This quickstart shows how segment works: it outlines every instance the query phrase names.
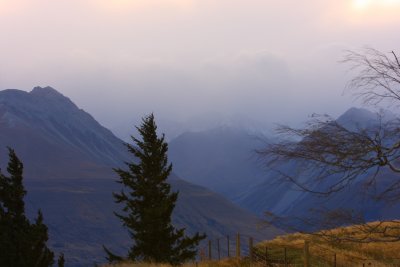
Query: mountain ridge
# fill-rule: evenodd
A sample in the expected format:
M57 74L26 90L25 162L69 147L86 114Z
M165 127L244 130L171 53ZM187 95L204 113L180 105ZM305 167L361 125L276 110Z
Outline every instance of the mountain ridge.
M280 174L271 171L265 173L265 181L242 195L238 200L239 205L260 215L266 211L272 212L276 215L289 219L294 218L306 218L310 220L323 215L319 214L315 214L315 209L326 210L341 209L360 213L367 221L378 220L396 219L400 209L400 204L393 203L389 205L384 201L378 201L371 198L368 194L373 192L365 192L365 180L374 175L374 171L370 170L350 183L342 190L327 197L322 197L318 195L306 192L290 182L284 179L277 181L276 176ZM370 127L375 128L381 121L390 120L394 115L387 112L381 112L382 116L365 109L355 108L350 108L335 120L341 125L352 131L358 131ZM380 173L375 177L379 181L379 185L390 184L391 177L393 178L393 173L387 170L382 169ZM288 161L278 167L288 171L290 175L296 176L295 170L297 162ZM303 173L298 179L306 179L307 174ZM325 191L317 187L311 189L315 191ZM380 188L377 187L371 190L377 190ZM319 186L316 182L314 186ZM322 188L325 184L321 183ZM291 174L289 170L293 170ZM300 229L300 225L296 226Z
M64 252L67 259L67 266L88 266L94 262L101 263L105 261L105 256L101 246L104 244L117 253L125 254L131 239L112 212L121 208L113 203L112 193L121 189L112 167L126 168L124 162L133 160L126 148L123 141L114 136L111 132L99 124L91 115L80 109L68 98L49 87L45 88L37 88L28 93L18 90L0 91L0 161L4 167L6 163L6 146L13 147L25 166L25 182L28 193L26 200L28 214L32 216L38 208L42 209L45 221L49 228L50 246L57 252ZM245 232L251 235L267 238L275 235L279 232L275 229L261 231L255 228L259 220L256 216L236 206L221 196L203 187L186 182L176 176L172 176L170 180L173 190L181 192L172 221L179 227L186 227L189 233L206 232L210 238L224 235L228 233Z
M229 199L234 200L245 190L251 185L262 181L262 177L264 171L257 160L257 156L255 151L262 143L261 139L255 134L250 134L244 129L233 128L228 126L223 126L204 131L196 132L185 132L169 142L169 157L174 164L175 171L189 181L209 188L217 192L222 194Z

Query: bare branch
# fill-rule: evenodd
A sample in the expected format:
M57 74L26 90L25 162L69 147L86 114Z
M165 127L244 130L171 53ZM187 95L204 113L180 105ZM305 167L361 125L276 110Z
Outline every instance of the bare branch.
M264 159L268 168L275 172L276 176L295 185L301 190L321 196L329 196L357 183L366 194L371 193L372 199L396 202L400 200L400 168L400 119L390 120L377 113L377 117L364 125L347 125L331 118L326 115L314 115L303 128L294 128L284 125L278 127L277 132L282 139L278 142L269 144L262 150L258 151L259 155ZM362 216L346 211L337 209L329 211L317 211L320 215L298 218L281 218L269 213L269 222L289 231L299 231L299 225L309 229L319 229L316 234L335 242L395 242L400 241L400 221L377 222L368 224L362 221ZM394 50L388 55L371 48L368 48L361 52L348 51L343 62L351 64L351 70L358 71L357 75L348 83L347 88L353 91L356 98L360 98L366 104L376 105L382 103L400 105L400 62ZM333 230L338 226L355 224L355 226Z
M378 120L375 125L368 128L352 130L348 129L337 122L324 116L314 116L314 119L308 122L306 127L301 129L292 128L287 126L282 126L277 129L281 136L288 137L281 142L268 144L264 149L258 151L259 155L265 159L267 166L281 178L295 184L302 190L322 195L328 195L339 191L347 186L360 177L367 176L366 183L372 185L381 169L386 167L395 173L400 171L395 162L400 156L400 146L397 140L400 140L400 132L394 123ZM381 190L393 193L386 188Z
M398 58L394 51L391 52L393 58L389 58L388 55L371 48L368 48L361 52L361 53L353 51L346 51L347 53L343 61L342 62L351 64L350 70L357 70L358 74L348 83L347 88L353 91L356 98L361 98L365 104L369 104L376 105L386 100L392 104L400 100L400 66Z
M328 210L320 209L310 210L310 216L306 217L280 217L270 212L266 212L266 224L276 226L288 232L296 232L321 238L331 243L343 243L347 242L352 243L394 242L400 242L400 220L394 220L379 221L367 223L361 214L351 210L340 209Z
M400 63L397 56L394 51L390 52L392 53L396 61L399 68L400 68Z

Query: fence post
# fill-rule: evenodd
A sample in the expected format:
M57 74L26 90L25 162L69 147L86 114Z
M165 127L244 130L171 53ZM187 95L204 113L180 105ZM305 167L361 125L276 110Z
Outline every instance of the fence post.
M229 235L227 235L227 255L229 259L230 257L230 242Z
M309 249L309 242L307 241L305 241L304 246L304 267L310 267Z
M212 240L209 240L208 245L208 256L209 260L212 260L212 249L211 244L212 246L211 241Z
M240 239L240 235L241 234L237 233L236 248L236 256L239 260L241 256L241 248Z
M251 237L249 237L249 250L250 256L249 254L250 258L250 263L254 262L253 261L253 238Z
M265 250L265 263L267 267L268 265L268 248L266 245Z
M218 256L218 260L220 260L221 259L220 254L220 246L219 237L217 240L217 246Z
M337 256L335 252L334 255L333 267L336 267L337 265Z
M284 251L284 266L287 267L288 266L287 263L287 250L285 246Z

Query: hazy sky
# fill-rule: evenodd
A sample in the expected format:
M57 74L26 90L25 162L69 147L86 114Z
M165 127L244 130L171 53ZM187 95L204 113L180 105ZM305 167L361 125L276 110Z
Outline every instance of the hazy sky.
M35 86L52 86L69 97L77 104L93 115L103 124L122 133L143 115L153 111L162 123L188 120L196 116L199 123L208 117L220 118L238 116L269 124L276 122L292 122L305 120L310 113L329 113L336 116L357 103L353 102L350 94L342 94L346 82L351 77L346 66L337 62L342 58L344 49L359 49L365 46L374 47L384 52L399 51L400 1L395 0L211 0L0 0L0 89L13 88L29 90Z

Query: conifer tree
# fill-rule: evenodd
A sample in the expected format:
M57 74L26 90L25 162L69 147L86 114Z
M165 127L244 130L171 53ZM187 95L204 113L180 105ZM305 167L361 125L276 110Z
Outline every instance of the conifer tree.
M114 193L115 202L123 204L122 213L114 213L122 222L124 227L128 228L129 233L134 242L129 250L127 260L166 263L177 265L194 258L197 252L197 244L206 237L198 233L192 237L185 236L185 229L176 229L171 222L171 216L178 197L178 192L171 192L171 187L167 180L172 170L172 164L168 164L167 152L168 146L164 139L164 135L158 137L156 132L157 128L153 114L143 117L141 127L136 127L142 139L140 140L132 136L135 145L126 144L128 150L136 158L131 162L127 163L128 170L114 169L119 176L119 181L125 188L119 193ZM109 261L119 261L124 258L115 255L105 248Z
M18 158L13 150L9 148L9 160L7 168L8 176L4 175L0 170L0 266L24 267L29 266L46 267L51 266L54 262L54 253L47 247L46 243L48 239L47 227L43 222L43 215L39 209L38 216L32 225L25 215L24 197L26 194L23 184L23 164Z
M65 263L64 253L62 253L59 255L58 262L58 267L64 267Z

